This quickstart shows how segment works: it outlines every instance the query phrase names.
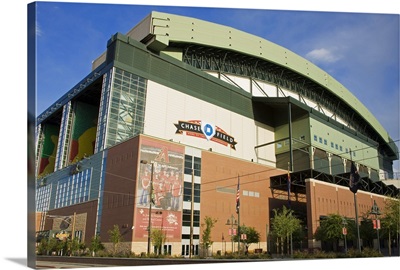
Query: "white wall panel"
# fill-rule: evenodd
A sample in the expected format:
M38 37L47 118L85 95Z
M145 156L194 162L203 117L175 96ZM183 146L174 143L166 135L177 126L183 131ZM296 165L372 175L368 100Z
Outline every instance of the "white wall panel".
M313 108L314 109L318 107L317 103L313 101L312 101L309 99L303 97L303 99L301 101L311 108Z
M256 161L263 164L273 166L275 167L276 163L275 152L275 144L271 144L271 145L260 147L255 150L254 150L256 154L257 158ZM269 143L275 140L273 127L272 128L260 123L257 123L256 134L256 144L257 146Z
M221 80L225 81L236 86L238 86L247 92L250 93L250 82L249 78L245 77L236 76L231 74L224 74L220 76Z
M145 114L144 132L147 134L161 137L165 138L166 133L160 133L161 130L165 130L166 126L166 122L167 100L167 95L168 91L162 86L158 84L153 84L149 81L148 89L152 88L151 91L147 91Z
M261 81L256 80L255 83L253 80L252 85L252 95L255 96L261 96L276 97L277 95L277 87L274 85L269 84ZM261 88L262 90L259 89Z
M154 82L149 81L148 86L145 121L145 134L161 138L168 140L173 139L173 141L205 150L212 148L212 151L231 156L247 160L252 160L257 161L257 157L253 147L266 141L263 140L273 140L274 134L273 130L265 126L261 125L257 126L253 119L248 118L217 106L198 99ZM177 129L174 124L176 124L180 121L189 121L194 120L205 121L218 127L234 138L237 143L234 150L230 145L224 145L217 142L184 134L176 134ZM263 154L270 159L275 160L275 151L269 151Z
M280 88L279 92L279 96L282 97L290 97L288 96L295 98L297 100L299 100L299 95L296 93L286 89L282 88Z

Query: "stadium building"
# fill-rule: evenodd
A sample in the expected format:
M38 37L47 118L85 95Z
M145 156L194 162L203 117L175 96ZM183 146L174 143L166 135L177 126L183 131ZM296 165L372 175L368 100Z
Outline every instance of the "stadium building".
M92 62L92 71L36 118L36 180L37 235L63 238L73 236L89 244L93 236L100 235L103 244L109 242L108 231L117 225L124 239L121 249L139 253L155 250L148 231L160 230L166 238L161 252L189 257L191 245L194 255L199 255L203 224L206 216L217 220L211 234L213 252L237 251L239 246L231 238L238 224L253 227L260 233L260 242L250 246L250 250L259 249L273 253L276 248L269 238L274 210L288 205L303 222L305 237L295 248L317 248L324 244L315 240L314 234L322 217L334 213L354 219L357 208L359 216L371 210L374 200L382 210L386 199L399 195L399 189L393 185L386 185L382 180L393 177L392 162L398 159L398 149L382 125L352 93L327 73L305 59L287 49L262 38L225 26L193 18L157 12L152 12L126 34L115 33L105 45L105 52ZM361 179L357 195L349 190L351 162L356 165ZM240 203L237 215L237 197Z

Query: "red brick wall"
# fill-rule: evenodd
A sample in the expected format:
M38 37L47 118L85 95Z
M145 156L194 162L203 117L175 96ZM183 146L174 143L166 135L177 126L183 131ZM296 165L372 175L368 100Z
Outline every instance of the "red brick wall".
M308 227L309 239L312 239L315 232L319 224L319 219L321 215L337 214L342 215L348 218L355 218L355 203L354 194L350 191L348 187L340 186L312 179L306 181L307 193L307 203ZM357 204L359 221L361 217L370 211L375 199L379 208L383 209L385 205L385 197L380 195L369 193L362 191L358 191L356 194L356 198Z
M108 150L104 187L103 207L101 223L101 238L103 242L108 242L109 238L108 231L113 228L114 225L118 225L121 233L124 237L124 241L132 241L132 236L133 216L135 204L136 180L138 160L138 151L139 139L138 137L115 146Z
M215 226L212 230L212 240L215 242L220 242L223 234L228 244L226 249L230 250L231 246L228 230L231 227L226 225L227 220L233 215L237 220L236 208L236 192L232 194L217 191L217 188L223 187L236 190L238 181L238 174L240 177L240 224L255 228L260 234L260 241L266 242L266 227L269 223L270 215L270 199L272 195L270 187L270 177L275 175L284 174L284 171L250 162L223 156L210 152L202 151L201 200L201 212L200 223L204 223L204 217L209 216L218 220ZM259 197L246 196L242 195L244 190L259 193ZM257 248L254 244L249 249ZM214 249L222 249L219 245Z

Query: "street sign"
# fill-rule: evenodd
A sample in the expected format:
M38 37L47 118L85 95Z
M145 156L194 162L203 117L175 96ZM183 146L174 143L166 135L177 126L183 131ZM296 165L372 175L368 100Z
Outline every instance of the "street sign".
M342 233L343 235L347 235L347 228L343 227L342 229Z
M236 230L234 227L233 229L229 229L229 235L231 236L232 235L236 235Z
M373 229L380 229L381 228L380 225L380 220L379 219L375 219L374 221L373 219Z

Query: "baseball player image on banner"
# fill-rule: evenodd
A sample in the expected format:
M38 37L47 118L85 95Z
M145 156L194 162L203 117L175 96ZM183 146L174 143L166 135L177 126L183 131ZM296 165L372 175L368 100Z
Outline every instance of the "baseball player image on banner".
M170 240L176 239L180 239L181 235L182 211L183 185L184 147L181 146L147 138L142 138L140 148L140 160L139 164L135 205L135 237L142 238L146 238L148 233L147 229L149 221L149 216L151 216L151 228L162 230ZM150 205L151 203L151 215L149 215Z

